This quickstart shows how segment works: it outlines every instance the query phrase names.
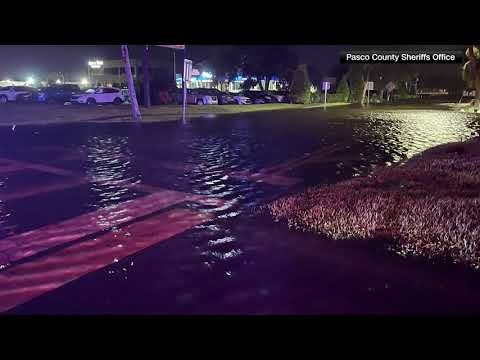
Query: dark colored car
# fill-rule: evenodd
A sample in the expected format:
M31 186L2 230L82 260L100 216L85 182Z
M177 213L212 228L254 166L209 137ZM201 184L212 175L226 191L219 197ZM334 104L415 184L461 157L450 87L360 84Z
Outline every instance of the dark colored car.
M25 93L19 93L21 94L17 95L17 101L20 102L26 103L27 102L35 102L38 96L38 90L34 88L29 87L25 87L25 90L29 91Z
M181 88L176 88L169 91L168 92L169 96L175 104L182 104L183 102L183 89ZM191 89L187 89L187 96L191 93Z
M270 95L264 92L260 91L255 91L251 90L249 91L245 91L241 94L248 97L252 100L253 105L254 104L260 104L276 102L276 100Z
M69 102L72 96L76 94L81 93L81 91L78 85L70 84L62 84L60 85L53 85L42 89L38 94L37 100L40 102L51 103L62 103Z

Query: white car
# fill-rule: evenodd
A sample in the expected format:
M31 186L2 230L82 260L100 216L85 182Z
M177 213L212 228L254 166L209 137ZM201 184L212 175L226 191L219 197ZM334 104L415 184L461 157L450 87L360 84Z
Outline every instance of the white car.
M32 94L35 90L35 89L25 86L9 86L1 88L0 89L0 104L4 104L10 101L15 101L20 100L21 96Z
M203 91L194 89L188 89L187 94L187 103L189 104L206 105L218 105L218 98L216 95L208 94Z
M115 88L103 87L99 87L94 90L92 89L86 91L85 93L73 95L70 100L71 103L86 104L92 105L97 104L114 104L118 105L124 103L124 95L122 94L122 90Z
M248 97L240 94L232 94L232 96L235 101L238 105L241 105L252 104L252 100Z

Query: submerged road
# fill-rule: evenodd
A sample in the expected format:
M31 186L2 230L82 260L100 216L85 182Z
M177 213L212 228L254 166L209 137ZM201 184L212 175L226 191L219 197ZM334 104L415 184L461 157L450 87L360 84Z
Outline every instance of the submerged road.
M376 166L389 166L437 144L467 139L478 134L480 127L477 115L431 110L367 111L312 109L307 110L217 116L189 122L146 124L138 127L127 124L82 124L18 127L0 130L0 311L11 314L301 314L367 314L371 313L422 314L479 313L480 273L456 265L431 263L422 259L406 259L388 251L387 244L350 241L333 241L319 236L289 231L286 226L255 215L255 207L278 197L314 184L327 184L367 174Z

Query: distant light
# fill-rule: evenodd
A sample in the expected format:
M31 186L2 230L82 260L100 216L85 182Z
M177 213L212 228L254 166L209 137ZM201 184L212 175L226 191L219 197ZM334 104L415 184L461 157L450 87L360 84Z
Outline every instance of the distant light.
M205 72L205 71L201 73L201 77L204 78L211 79L213 77L212 73L208 72Z
M81 83L83 85L88 85L89 82L88 81L86 78L82 78Z
M57 79L56 82L56 84L61 84L61 80L59 79Z
M33 85L35 82L35 80L33 76L29 76L31 77L28 77L26 82L27 82L28 85Z
M96 60L92 61L88 61L88 65L92 68L94 69L98 69L102 67L104 63L103 62L102 60Z

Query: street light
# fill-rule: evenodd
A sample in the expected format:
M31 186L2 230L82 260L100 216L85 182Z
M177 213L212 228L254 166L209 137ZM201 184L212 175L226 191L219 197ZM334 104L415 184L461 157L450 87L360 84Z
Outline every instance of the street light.
M35 82L35 80L33 76L29 76L31 77L28 77L26 82L28 86L29 85L33 85Z
M88 81L86 78L82 78L81 81L81 85L88 85L89 82Z
M56 84L61 84L61 80L59 79L57 79L56 82Z

